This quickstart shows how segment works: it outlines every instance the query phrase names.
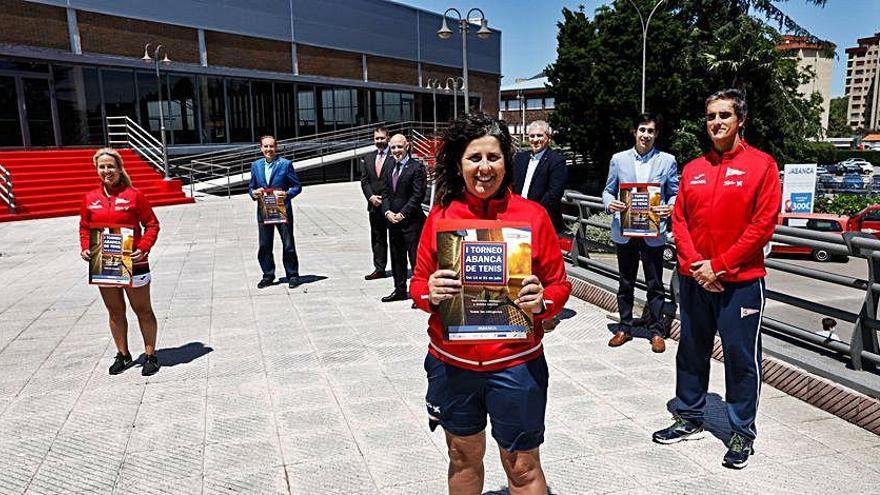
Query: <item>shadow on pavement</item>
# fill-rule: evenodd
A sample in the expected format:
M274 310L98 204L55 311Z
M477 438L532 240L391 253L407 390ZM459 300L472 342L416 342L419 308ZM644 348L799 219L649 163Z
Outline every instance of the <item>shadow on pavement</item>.
M205 347L203 343L199 342L191 342L181 346L173 348L163 348L156 351L160 364L164 367L174 366L180 364L185 364L197 359L213 351L212 347ZM137 361L143 362L144 354L141 354Z

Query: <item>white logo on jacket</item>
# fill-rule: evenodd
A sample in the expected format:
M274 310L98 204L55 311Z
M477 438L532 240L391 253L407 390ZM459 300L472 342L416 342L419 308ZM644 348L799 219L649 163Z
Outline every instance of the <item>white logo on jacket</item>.
M734 185L737 187L743 187L743 181L741 180L726 180L723 182L723 186L730 186Z
M131 202L127 200L126 199L117 197L115 201L115 204L118 205L124 204L128 204Z
M691 185L702 185L707 184L707 180L705 179L700 179L694 178L688 183ZM702 173L701 175L697 177L702 177Z
M732 168L728 168L725 174L725 177L738 176L745 175L745 173L747 172Z
M100 209L103 207L100 199L98 199L94 201L86 208L91 209Z

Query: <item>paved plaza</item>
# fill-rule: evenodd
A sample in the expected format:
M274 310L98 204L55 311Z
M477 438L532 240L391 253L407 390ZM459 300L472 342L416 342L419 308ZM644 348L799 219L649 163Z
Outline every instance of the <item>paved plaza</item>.
M164 366L157 375L145 379L137 366L116 377L107 375L115 351L97 289L86 284L86 264L79 259L75 217L0 224L0 493L140 493L445 494L446 456L442 432L428 430L423 398L425 389L426 313L410 309L410 302L379 303L392 289L391 279L366 282L363 277L371 268L367 211L357 183L309 186L294 202L297 242L304 284L292 291L282 284L258 291L257 238L252 201L245 197L205 199L196 204L156 209L163 228L151 256L153 301L159 322L159 356ZM607 312L573 298L559 327L544 339L551 375L546 438L541 455L552 493L876 493L880 484L880 438L765 385L759 410L757 453L743 472L720 467L728 431L723 403L723 367L713 363L708 427L714 434L700 441L662 447L651 442L650 433L669 424L668 406L674 394L675 341L664 354L653 354L644 339L610 350ZM486 493L505 493L506 481L491 438L486 461ZM143 351L135 317L129 314L132 355Z

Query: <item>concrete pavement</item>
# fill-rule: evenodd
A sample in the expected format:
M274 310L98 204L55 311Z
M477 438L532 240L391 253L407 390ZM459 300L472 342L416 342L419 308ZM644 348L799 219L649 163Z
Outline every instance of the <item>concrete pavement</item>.
M310 186L295 201L296 237L305 284L292 291L282 284L259 291L253 204L245 197L206 200L195 204L157 209L163 228L152 254L153 300L159 323L160 373L145 379L136 367L113 378L106 373L115 353L97 289L86 284L86 265L78 257L76 218L65 218L0 224L0 493L158 493L430 494L445 493L446 454L442 433L428 431L423 403L426 314L410 309L408 302L381 304L378 299L392 290L391 280L363 281L371 266L366 212L357 183ZM571 300L561 325L544 340L551 376L546 438L541 455L553 493L872 493L880 483L880 437L765 386L759 413L757 452L747 470L730 472L719 465L728 431L723 406L723 367L713 362L709 411L710 438L669 447L652 444L649 433L669 423L668 405L674 394L675 342L669 340L666 354L652 354L647 341L636 340L619 349L609 349L606 313L580 300ZM502 490L507 484L491 439L486 460L486 492ZM135 319L130 313L132 354L143 349Z

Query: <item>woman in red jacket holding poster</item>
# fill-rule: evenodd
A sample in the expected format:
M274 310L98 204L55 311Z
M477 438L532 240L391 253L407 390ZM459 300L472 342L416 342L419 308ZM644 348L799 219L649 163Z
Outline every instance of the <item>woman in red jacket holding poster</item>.
M113 364L109 367L109 373L114 375L122 372L134 363L128 348L127 334L128 326L126 315L125 293L133 310L137 316L145 347L145 358L141 373L146 377L157 372L160 366L156 354L157 321L152 308L150 294L150 272L147 255L158 237L159 222L145 196L132 186L119 153L111 148L102 148L97 151L92 159L102 185L86 194L81 209L80 229L81 256L85 261L90 261L90 229L111 226L121 226L134 229L134 244L132 254L132 282L130 287L99 287L101 295L109 314L109 326L118 351Z
M422 230L411 288L412 297L419 308L431 313L428 324L430 342L425 364L428 381L426 400L430 428L444 427L449 453L448 492L456 494L482 493L487 417L492 421L492 435L498 443L511 494L548 492L540 463L539 446L543 442L548 373L542 350L543 323L561 311L571 292L553 224L542 205L512 194L509 187L513 179L513 145L505 122L477 113L452 122L442 135L442 147L432 174L438 199ZM514 314L493 323L491 334L483 331L488 327L463 321L459 327L448 324L450 318L467 318L472 313L478 319L491 312ZM526 334L513 332L516 313L530 314L533 322ZM445 243L438 258L438 231L446 244L451 231L462 239L448 241L458 251L452 257ZM491 308L488 294L504 294L500 307ZM475 280L478 292L469 293ZM440 269L441 264L455 269ZM464 287L458 272L463 272Z

